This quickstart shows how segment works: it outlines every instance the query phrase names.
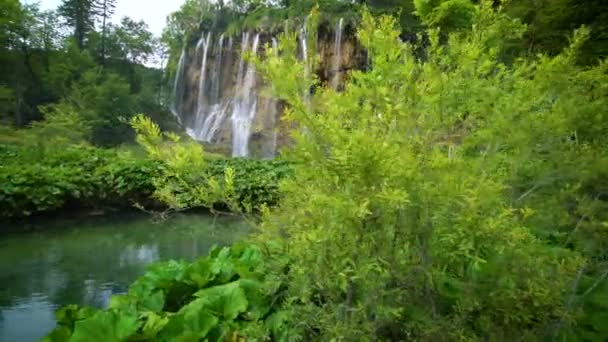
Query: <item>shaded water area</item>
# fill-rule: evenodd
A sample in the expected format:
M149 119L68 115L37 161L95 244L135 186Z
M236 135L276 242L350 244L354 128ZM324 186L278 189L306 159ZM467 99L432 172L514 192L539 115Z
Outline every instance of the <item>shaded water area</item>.
M228 245L245 237L250 231L242 221L219 217L215 222L211 216L198 214L177 215L161 223L154 223L148 215L130 213L103 217L57 220L51 222L14 225L10 227L1 223L0 236L0 342L20 342L37 341L55 327L54 310L63 305L76 304L104 307L112 294L126 292L130 283L143 273L149 264L171 259L182 259L191 260L206 254L213 245ZM16 230L12 233L1 233L7 230Z

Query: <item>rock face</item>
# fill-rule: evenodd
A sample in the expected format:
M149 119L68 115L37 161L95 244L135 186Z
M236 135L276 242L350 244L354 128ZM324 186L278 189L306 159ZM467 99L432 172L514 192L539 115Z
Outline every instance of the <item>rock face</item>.
M239 37L216 36L210 33L203 33L198 41L188 45L183 50L176 76L174 90L175 102L172 110L191 137L206 144L209 150L238 157L273 158L283 146L289 145L289 129L281 120L284 104L272 97L252 63L248 63L243 56L249 53L263 54L266 46L276 46L276 41L271 35L246 32ZM320 26L317 35L317 51L310 51L305 45L300 44L300 58L309 58L316 54L319 60L314 72L325 85L340 89L350 70L363 67L366 60L365 53L356 40L352 31L341 20L333 27L326 25Z

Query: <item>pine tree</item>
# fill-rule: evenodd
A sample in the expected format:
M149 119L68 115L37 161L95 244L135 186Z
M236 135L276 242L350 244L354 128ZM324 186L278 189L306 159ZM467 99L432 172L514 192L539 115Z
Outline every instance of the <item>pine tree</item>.
M73 28L74 32L74 37L80 49L83 49L86 35L90 31L94 29L94 25L95 9L93 0L64 0L58 9L58 13L65 18L67 24Z
M116 0L96 0L93 6L96 13L95 13L100 19L102 25L101 48L101 58L102 64L105 60L106 48L107 22L112 15L114 14L116 6Z

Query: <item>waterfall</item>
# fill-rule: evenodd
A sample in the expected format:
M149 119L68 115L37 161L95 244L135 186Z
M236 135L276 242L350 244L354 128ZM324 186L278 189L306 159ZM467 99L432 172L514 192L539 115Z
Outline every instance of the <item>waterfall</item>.
M242 32L240 49L237 40L227 35L214 36L209 32L204 32L196 43L196 50L185 47L179 60L174 87L175 104L171 106L174 113L182 122L187 134L194 139L202 142L223 144L227 142L232 143L232 155L236 157L249 157L250 142L254 127L254 122L262 124L261 139L256 138L255 142L260 144L259 156L273 157L276 151L277 137L275 126L277 121L278 101L269 95L260 100L258 78L255 62L248 62L247 56L257 54L262 42L261 35L251 32ZM306 42L306 26L303 27L304 59L309 60ZM272 42L273 51L278 54L278 42L273 37ZM264 117L256 118L258 109L264 113ZM190 75L190 71L198 70L198 74Z
M257 99L253 91L255 86L256 78L255 63L248 63L244 78L243 73L245 69L245 61L244 61L248 46L248 34L244 34L241 57L237 79L237 92L232 115L232 132L233 148L232 154L236 157L247 157L249 153L248 145L251 132L251 125L256 111ZM253 54L257 53L259 41L259 34L255 35L251 48Z
M243 35L241 45L241 52L238 70L236 83L237 87L242 83L243 75L244 71L245 61L244 57L246 53L248 45L249 37L249 32L244 32ZM238 87L236 91L239 91Z
M199 54L202 48L202 59L200 68L198 89L196 110L192 127L186 129L188 135L195 139L200 139L200 133L204 124L206 109L206 98L205 94L206 86L206 75L208 55L209 47L211 43L211 32L208 32L205 37L204 33L197 44L197 55Z
M223 50L224 36L225 35L221 34L214 54L215 56L215 66L214 66L212 82L211 87L211 103L217 103L220 98L220 90L221 86L220 85L223 56Z
M183 98L184 84L183 80L184 76L185 63L186 57L186 51L185 46L182 50L177 66L174 84L173 93L173 102L172 106L171 111L176 118L181 124L181 119L180 117L182 105Z
M204 111L205 103L205 88L206 74L206 70L208 55L209 46L210 44L211 34L210 31L207 35L205 40L203 44L203 53L199 78L198 98L197 105L197 115L200 115Z
M278 42L276 38L272 37L271 40L273 51L276 53L274 54L278 54Z
M340 85L341 77L341 71L340 71L342 59L341 52L342 54L342 44L343 22L343 18L341 18L338 23L335 33L334 51L332 67L334 73L332 78L331 85L333 89L338 90Z
M268 100L268 106L266 111L270 121L269 125L272 133L271 137L270 144L266 153L266 158L273 158L276 156L277 148L277 144L278 134L276 124L277 104L277 100L272 93L273 97ZM272 37L272 48L275 55L278 56L279 53L278 48L278 43L276 39Z
M310 91L308 81L311 72L310 67L308 49L308 45L307 38L308 34L307 27L308 17L306 17L305 21L299 33L299 38L301 50L301 58L304 64L305 68L305 81L307 86L305 90L303 95L304 101L307 106L310 106Z
M306 77L310 74L310 70L308 60L308 51L307 36L307 32L306 23L304 23L304 24L300 31L299 36L300 43L301 49L301 56L302 60L305 64Z
M229 101L222 103L220 93L222 80L221 76L222 72L224 42L224 35L222 34L219 39L214 53L215 57L215 62L211 83L211 87L209 99L210 106L206 115L205 120L198 135L199 139L206 142L212 142L216 134L223 122L230 103Z
M198 57L200 53L200 51L204 43L206 42L204 32L199 39L198 41L195 50Z

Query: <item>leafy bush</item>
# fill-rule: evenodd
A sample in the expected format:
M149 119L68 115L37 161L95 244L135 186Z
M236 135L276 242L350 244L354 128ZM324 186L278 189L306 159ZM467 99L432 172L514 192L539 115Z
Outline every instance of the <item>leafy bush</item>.
M101 340L108 341L200 341L241 340L248 337L281 339L285 332L283 325L284 314L280 311L282 281L273 275L283 271L287 263L285 259L271 258L258 248L247 246L234 247L212 250L207 258L202 258L191 264L179 261L172 261L154 266L147 273L132 284L127 294L112 296L108 310L98 310L73 306L65 307L57 312L58 327L42 341L52 342Z
M221 178L226 169L234 170L233 185L236 200L249 206L255 208L263 204L273 205L278 204L280 197L280 181L291 176L293 170L291 166L288 162L281 160L260 160L232 158L230 159L208 159L205 171L210 177Z
M229 159L205 158L202 146L193 140L181 141L180 137L173 133L161 133L159 126L142 114L132 118L131 123L137 134L136 141L147 151L149 160L162 164L160 171L153 180L155 187L153 197L173 210L182 210L195 207L205 207L213 210L218 207L227 208L236 212L246 211L250 212L264 204L276 204L279 195L278 186L280 179L289 174L289 167L285 163L274 161L260 161L244 159Z
M131 153L82 145L67 145L60 148L40 148L9 145L0 145L0 218L27 216L37 213L57 210L67 207L109 206L127 207L135 204L172 206L174 198L182 203L179 208L189 208L203 206L220 206L227 209L222 196L209 197L203 202L199 196L201 192L211 192L208 181L213 180L216 191L225 187L224 181L227 169L231 169L234 174L232 178L234 209L240 211L242 207L257 208L263 204L274 205L279 201L279 181L290 174L291 167L283 161L264 161L241 159L207 159L204 166L186 163L190 170L190 177L186 177L183 169L169 176L169 171L176 166L161 160L135 157ZM171 185L172 192L161 193ZM181 183L176 182L178 176Z
M343 93L319 88L310 103L301 98L313 82L297 57L294 36L283 36L280 56L268 55L259 68L272 83L279 97L290 105L286 117L307 129L292 132L297 144L284 155L295 163L294 177L285 181L281 206L264 219L262 241L281 239L293 263L289 270L287 310L305 340L536 340L554 337L601 340L607 336L599 323L605 318L606 262L606 174L601 168L608 160L606 145L608 62L587 70L576 66L576 53L588 33L583 29L574 34L571 47L555 58L542 56L505 65L499 61L506 37L520 38L525 28L485 1L474 10L473 25L442 38L437 30L429 30L425 59L415 58L413 45L401 43L394 18L365 15L357 37L370 54L372 69L366 73L354 71Z
M59 209L68 206L80 206L110 204L129 205L136 201L144 200L149 197L153 190L151 179L153 175L158 172L158 165L145 160L135 160L117 154L113 151L99 149L82 145L77 145L58 149L48 150L41 154L26 148L0 147L1 158L0 173L0 217L9 217L28 216L35 213Z

